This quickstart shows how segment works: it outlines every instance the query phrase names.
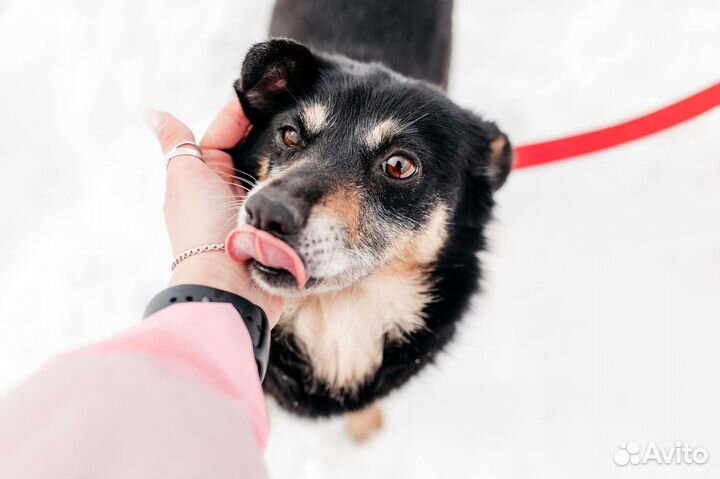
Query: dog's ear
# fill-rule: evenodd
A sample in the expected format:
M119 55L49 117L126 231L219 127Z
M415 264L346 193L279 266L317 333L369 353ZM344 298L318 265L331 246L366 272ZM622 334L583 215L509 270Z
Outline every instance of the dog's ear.
M512 168L513 160L513 151L508 137L492 122L485 121L473 114L468 112L466 117L467 121L464 133L467 143L465 154L468 160L465 185L461 197L458 221L471 226L483 225L487 220L490 213L490 207L493 203L492 194L504 184Z
M498 127L495 123L483 120L474 114L469 114L469 124L471 148L476 153L470 157L470 167L472 175L485 177L492 191L497 191L505 182L512 168L513 162L513 153L511 144L507 136Z
M286 106L295 98L311 87L317 75L318 69L317 59L308 48L294 41L281 39L274 39L253 46L246 56L242 67L241 76L234 85L245 114L251 122L257 123L267 119L274 113Z

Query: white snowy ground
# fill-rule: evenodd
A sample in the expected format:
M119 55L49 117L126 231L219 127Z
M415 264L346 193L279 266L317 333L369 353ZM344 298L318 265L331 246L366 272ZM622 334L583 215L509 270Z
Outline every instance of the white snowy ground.
M437 365L385 402L386 428L367 446L352 445L339 422L309 423L272 409L272 437L267 456L270 471L278 478L499 478L720 477L720 128L720 108L696 120L652 138L575 161L516 172L501 192L487 265L486 293L467 317L457 341ZM228 95L246 48L263 38L271 4L248 0L198 1L1 1L0 12L0 391L12 387L55 353L106 336L136 323L147 299L166 282L169 253L161 218L163 168L157 147L140 124L141 111L146 104L172 111L201 133ZM648 111L720 80L720 6L716 0L496 1L457 1L452 97L500 122L517 145L600 126ZM633 440L669 448L678 440L710 451L705 465L614 465L612 458L620 443Z

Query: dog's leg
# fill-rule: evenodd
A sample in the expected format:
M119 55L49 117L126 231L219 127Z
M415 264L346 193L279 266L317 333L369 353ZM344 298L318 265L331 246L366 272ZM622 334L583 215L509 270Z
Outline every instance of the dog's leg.
M357 443L361 443L366 441L382 428L383 422L382 412L379 404L376 402L371 405L359 411L346 414L346 428L352 439Z

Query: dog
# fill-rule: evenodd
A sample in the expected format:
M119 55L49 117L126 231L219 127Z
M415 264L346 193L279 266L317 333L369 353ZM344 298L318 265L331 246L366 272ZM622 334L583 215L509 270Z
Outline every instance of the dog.
M246 234L243 250L253 282L261 289L287 299L284 312L272 335L270 363L263 389L284 408L303 417L323 417L351 413L351 431L358 440L368 437L383 422L375 402L406 382L433 361L454 336L457 325L479 285L481 269L477 253L486 247L484 233L494 205L493 193L504 184L513 162L511 143L497 125L455 104L446 96L452 40L452 0L278 0L274 7L268 41L254 45L246 54L235 88L243 110L254 126L246 140L231 152L240 178L252 178L247 197L239 213L239 226Z

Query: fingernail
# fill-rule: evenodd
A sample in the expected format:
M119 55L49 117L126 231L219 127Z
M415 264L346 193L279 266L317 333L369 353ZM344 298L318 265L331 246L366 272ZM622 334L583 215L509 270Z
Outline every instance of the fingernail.
M145 109L143 115L143 119L147 127L155 134L157 134L161 127L164 121L164 116L159 112L149 107Z

